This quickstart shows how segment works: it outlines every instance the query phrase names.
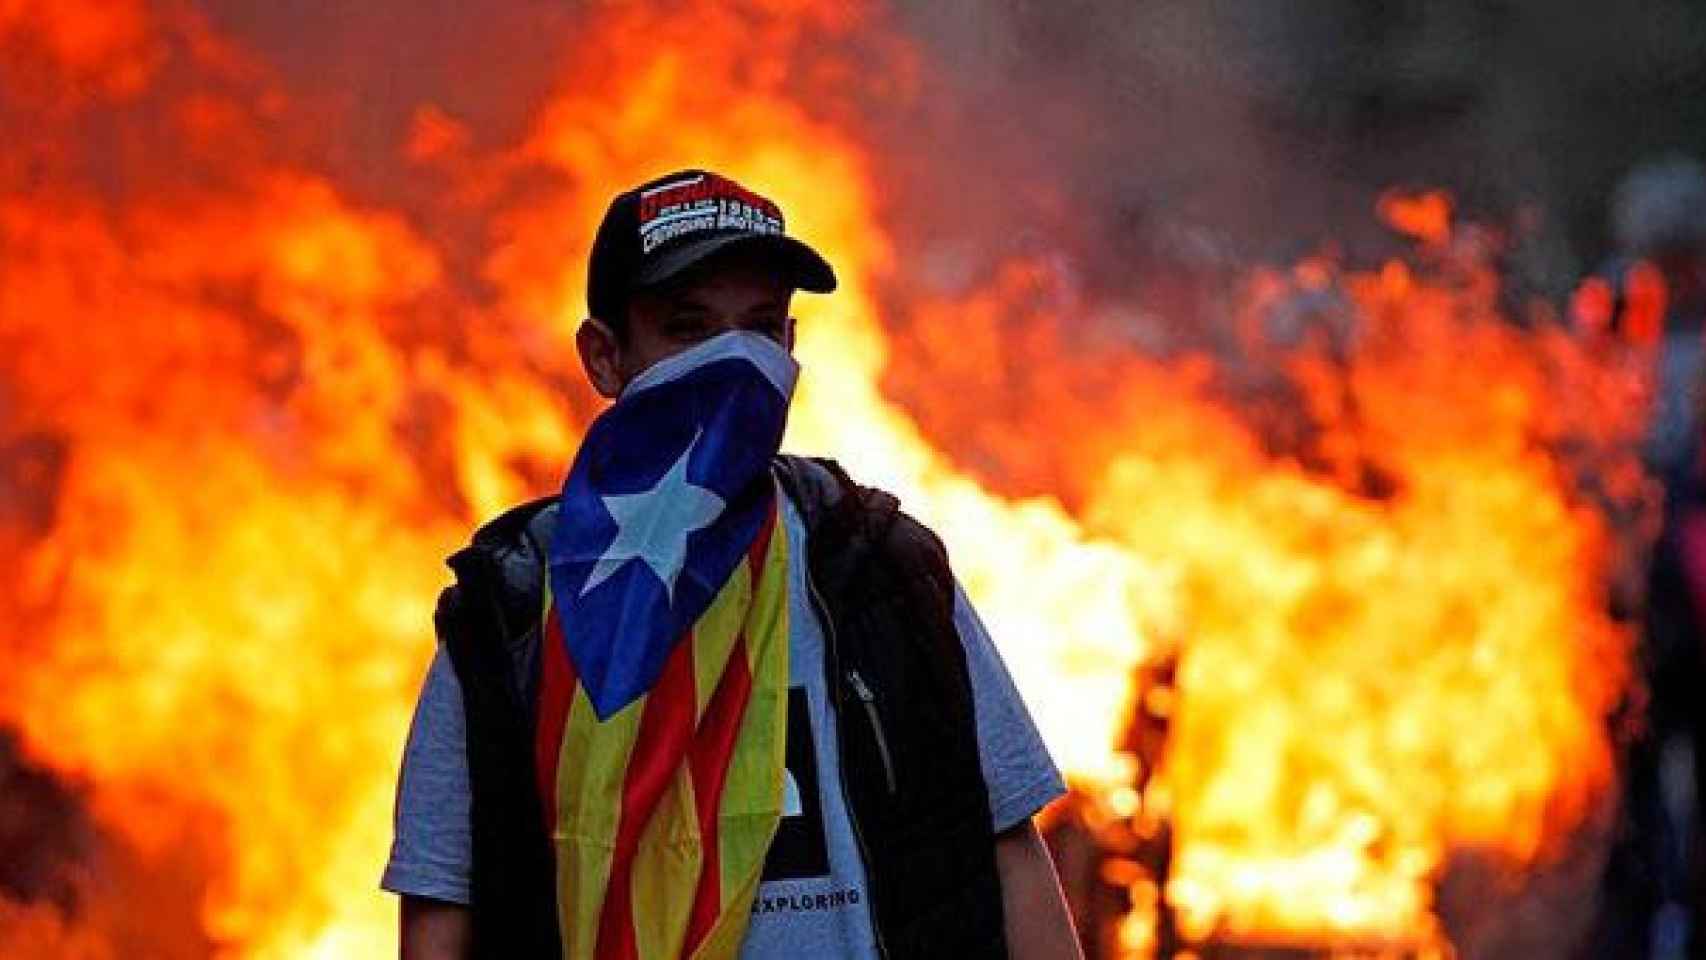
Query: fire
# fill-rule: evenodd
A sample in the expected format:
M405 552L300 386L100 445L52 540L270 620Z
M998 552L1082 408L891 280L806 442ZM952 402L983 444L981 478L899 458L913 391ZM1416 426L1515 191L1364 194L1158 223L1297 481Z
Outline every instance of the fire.
M1170 584L1171 628L1153 654L1176 659L1176 678L1147 689L1145 713L1162 714L1168 738L1140 797L1113 791L1102 798L1141 832L1166 824L1173 853L1165 895L1185 939L1310 943L1325 938L1413 951L1443 948L1437 899L1464 855L1489 857L1511 878L1573 854L1579 830L1601 829L1615 773L1605 724L1627 685L1625 631L1608 617L1607 577L1630 562L1578 485L1590 477L1633 477L1606 499L1626 508L1651 496L1627 448L1640 427L1640 374L1589 358L1555 322L1527 332L1505 319L1498 283L1473 235L1447 232L1432 233L1418 260L1359 272L1314 259L1288 273L1258 272L1226 306L1248 333L1257 370L1097 355L1072 360L1065 346L1083 319L1047 290L1047 271L1016 268L971 302L924 303L906 386L939 436L990 430L990 407L974 402L946 408L938 397L967 395L983 371L1019 369L993 432L1071 437L1079 457L1064 464L1081 490L1083 529L1155 564ZM1113 871L1131 886L1135 906L1123 942L1141 954L1153 946L1157 880L1134 868ZM1227 400L1271 395L1292 391L1285 421L1259 432ZM1273 325L1305 305L1315 314L1294 347L1271 347ZM1069 682L1026 688L1045 716L1074 691ZM1026 354L1063 358L1027 368ZM991 443L997 463L1013 453Z
M1378 204L1378 212L1392 228L1425 244L1439 244L1449 239L1452 225L1452 201L1448 194L1438 190L1415 195L1397 191L1390 191L1381 197Z
M1205 353L1161 361L1083 333L1094 321L1046 262L1014 261L965 295L918 294L883 225L885 166L858 119L875 101L912 96L928 72L875 5L759 1L595 7L553 93L517 145L481 156L464 119L427 104L394 162L445 182L443 205L480 213L485 240L425 229L444 210L387 209L266 148L265 132L289 100L195 17L133 5L32 15L0 5L0 32L26 36L26 67L77 80L96 107L41 100L39 167L0 165L0 489L29 493L0 506L0 543L15 573L0 711L32 759L77 786L108 853L69 915L38 903L0 911L0 952L8 956L337 957L394 953L394 905L374 888L386 846L397 755L425 658L442 557L483 517L554 487L595 405L572 360L590 232L611 192L670 168L706 165L763 188L837 265L843 290L800 306L802 380L789 446L834 455L938 529L1078 795L1076 810L1116 850L1164 826L1174 856L1166 879L1115 858L1108 871L1132 892L1119 949L1144 956L1163 906L1188 940L1322 937L1447 950L1438 892L1468 852L1514 875L1560 858L1605 812L1614 776L1606 721L1627 684L1625 636L1603 609L1619 545L1585 492L1591 479L1618 505L1647 495L1626 443L1640 427L1637 374L1589 355L1554 327L1509 324L1496 277L1440 193L1382 203L1396 227L1422 241L1416 260L1362 273L1321 257L1287 272L1256 271L1223 299L1245 341L1245 367ZM77 171L73 110L129 110L168 66L216 77L167 112L192 150L239 167L206 184L148 180L114 205ZM1327 304L1295 344L1265 331L1308 296ZM13 468L14 437L59 451L40 477ZM1167 723L1165 752L1132 745L1137 716ZM1002 492L1002 466L1052 482L1023 496Z
M1614 779L1604 724L1624 686L1624 636L1604 612L1605 535L1596 514L1572 498L1548 447L1579 440L1553 411L1582 402L1550 354L1571 352L1561 333L1523 334L1501 318L1489 274L1425 281L1390 270L1344 277L1359 338L1334 389L1344 392L1319 443L1324 457L1356 457L1386 488L1379 497L1274 466L1251 478L1225 460L1125 458L1112 463L1090 517L1147 556L1180 558L1191 626L1180 659L1177 701L1163 778L1176 831L1175 900L1186 929L1244 934L1338 929L1375 935L1428 930L1431 888L1457 847L1490 849L1521 870L1554 853L1597 812Z

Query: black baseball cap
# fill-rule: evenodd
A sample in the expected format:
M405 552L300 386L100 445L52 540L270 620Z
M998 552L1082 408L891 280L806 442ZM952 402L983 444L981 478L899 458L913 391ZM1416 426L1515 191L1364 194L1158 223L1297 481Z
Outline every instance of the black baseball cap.
M727 178L704 170L683 170L663 176L615 196L599 227L589 260L587 301L591 316L609 323L621 321L631 292L665 282L714 254L739 246L764 248L775 255L776 264L796 289L819 293L832 292L838 284L832 267L815 249L786 234L784 218L777 204Z

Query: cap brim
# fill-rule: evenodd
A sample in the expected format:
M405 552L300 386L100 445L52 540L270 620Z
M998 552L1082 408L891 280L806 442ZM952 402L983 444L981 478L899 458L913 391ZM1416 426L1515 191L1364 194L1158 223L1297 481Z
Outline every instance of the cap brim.
M833 268L819 253L801 241L782 234L758 234L743 232L697 237L665 253L636 273L634 285L641 288L663 283L680 275L714 255L735 249L769 249L794 288L816 293L829 293L836 289L837 281Z

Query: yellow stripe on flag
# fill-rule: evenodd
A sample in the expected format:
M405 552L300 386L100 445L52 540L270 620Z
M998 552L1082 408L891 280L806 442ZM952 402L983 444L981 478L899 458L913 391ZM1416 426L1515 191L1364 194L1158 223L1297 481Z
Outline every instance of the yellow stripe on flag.
M639 958L680 957L689 919L688 910L698 886L703 860L703 849L695 810L693 784L687 766L679 768L641 836L632 879L633 922Z
M740 905L733 930L737 942L743 934L769 847L779 821L785 768L789 671L789 550L786 526L779 517L758 581L746 626L746 653L753 680L749 704L743 720L719 807L719 845L720 887L724 904ZM708 953L703 956L733 955Z
M593 957L597 945L597 925L583 919L599 917L608 883L627 767L647 697L640 697L601 724L585 691L577 688L563 738L558 765L558 818L554 838L558 861L559 920L564 939L565 957Z
M730 652L744 627L753 598L753 576L750 563L742 561L693 629L696 705L695 716L702 718L725 670Z

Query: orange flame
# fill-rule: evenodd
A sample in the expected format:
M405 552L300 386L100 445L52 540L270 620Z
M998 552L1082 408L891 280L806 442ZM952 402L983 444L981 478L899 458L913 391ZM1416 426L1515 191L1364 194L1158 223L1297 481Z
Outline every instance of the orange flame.
M1453 207L1450 195L1438 190L1412 194L1390 191L1380 197L1377 210L1382 220L1395 230L1424 243L1435 244L1443 242L1450 236Z
M839 266L843 290L800 308L803 379L789 444L833 454L940 530L1091 822L1112 833L1164 816L1173 825L1174 872L1165 886L1116 859L1108 872L1133 898L1120 949L1143 955L1154 910L1170 903L1188 937L1360 937L1444 949L1435 892L1463 851L1487 851L1517 873L1558 857L1603 811L1613 778L1606 719L1626 684L1625 636L1603 610L1617 545L1584 490L1590 475L1616 505L1649 495L1625 448L1641 424L1625 371L1600 363L1553 326L1525 332L1502 317L1496 275L1453 249L1446 195L1382 201L1383 214L1431 251L1420 263L1357 273L1318 257L1285 274L1257 271L1226 304L1246 338L1247 364L1194 355L1162 364L1095 330L1043 262L1011 262L964 297L917 296L881 221L883 165L856 122L869 101L908 98L927 73L878 6L773 0L598 6L576 35L574 58L522 143L500 156L474 157L464 121L424 106L401 155L454 179L446 194L489 214L489 252L425 233L410 212L364 206L324 176L268 159L261 120L282 109L275 90L192 98L173 113L203 151L231 150L247 165L221 183L140 193L115 210L63 166L49 190L0 165L0 435L45 435L70 451L41 508L0 510L19 588L0 610L31 629L7 640L0 710L34 759L82 786L91 815L128 865L91 878L76 920L36 906L0 911L0 953L10 956L366 957L395 951L393 905L373 888L386 846L396 757L425 658L441 557L481 518L554 486L594 405L571 359L591 230L611 192L675 166L711 166L765 189ZM70 78L94 63L151 64L158 38L110 30L81 45L0 5L0 31L33 29ZM1331 301L1299 343L1275 346L1261 332L1300 295ZM965 466L978 456L1055 482L1032 496L1007 496ZM1126 737L1138 707L1171 722L1165 757L1139 756ZM230 56L197 27L159 25L206 62ZM878 304L899 300L911 316L896 340ZM1146 685L1147 669L1177 660L1174 685ZM117 86L131 96L153 74L138 66Z

